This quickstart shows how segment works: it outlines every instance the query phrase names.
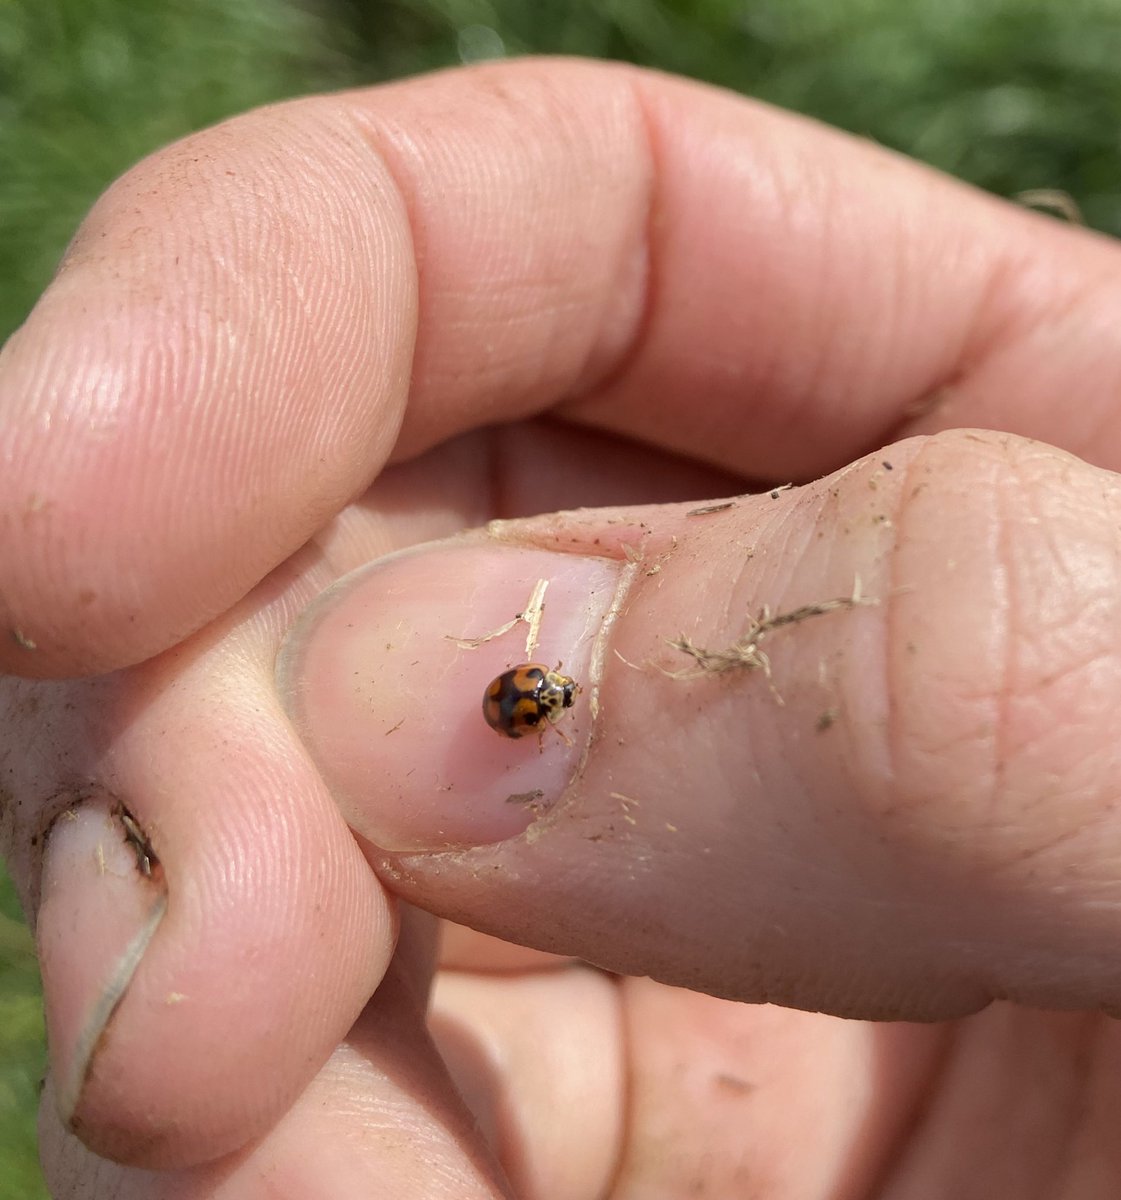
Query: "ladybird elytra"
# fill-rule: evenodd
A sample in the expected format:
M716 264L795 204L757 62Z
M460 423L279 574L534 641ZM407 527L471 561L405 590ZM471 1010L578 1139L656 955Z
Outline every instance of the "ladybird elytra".
M499 675L487 686L482 703L483 715L489 725L501 735L516 739L531 733L541 733L548 723L555 723L574 702L578 687L574 680L554 669L539 663L526 663L511 668Z

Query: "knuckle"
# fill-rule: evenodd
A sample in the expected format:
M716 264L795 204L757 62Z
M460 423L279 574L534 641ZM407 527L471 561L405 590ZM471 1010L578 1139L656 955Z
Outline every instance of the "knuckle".
M896 580L887 617L893 791L911 812L925 812L947 840L988 848L1006 861L1035 859L1044 847L1067 846L1111 809L1119 778L1111 716L1121 698L1121 562L1117 517L1121 503L1115 479L1057 450L1003 435L959 434L931 439L911 465L902 505L893 571Z

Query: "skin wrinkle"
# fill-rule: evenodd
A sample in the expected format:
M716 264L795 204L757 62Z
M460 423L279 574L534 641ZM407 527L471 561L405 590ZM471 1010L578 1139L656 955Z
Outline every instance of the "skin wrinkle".
M938 1051L931 1059L926 1069L924 1083L914 1085L909 1092L911 1103L907 1119L899 1124L894 1138L887 1143L879 1169L869 1183L867 1194L873 1200L890 1200L897 1185L896 1178L911 1154L924 1126L929 1125L941 1103L950 1067L960 1048L962 1026L960 1022L946 1022L926 1028L938 1031Z
M1004 340L1005 330L1015 328L1018 335L1024 326L1024 312L1028 310L1006 300L1012 288L1008 282L1015 270L1010 253L1003 243L995 255L990 248L984 282L973 303L970 319L962 324L957 347L946 355L946 365L923 391L910 400L900 403L898 420L886 420L882 431L882 445L889 445L920 432L930 432L933 427L928 428L950 399L968 393L972 377L980 367L993 358Z
M1008 243L1002 243L996 255L986 248L988 257L984 281L974 303L970 319L961 326L962 334L958 351L951 359L956 377L962 385L974 371L974 364L981 364L992 358L1003 345L1013 343L1021 336L1030 307L1008 298L1021 296L1021 289L1009 282L1023 272L1025 261L1024 254L1009 249ZM1016 329L1018 337L1011 339L1007 336L1008 329Z
M1108 1061L1107 1056L1093 1054L1094 1046L1105 1042L1107 1026L1099 1019L1092 1017L1080 1023L1078 1045L1070 1059L1074 1077L1074 1094L1062 1105L1056 1105L1055 1123L1062 1122L1063 1129L1057 1138L1057 1153L1047 1186L1041 1193L1046 1196L1063 1196L1066 1192L1066 1184L1077 1167L1077 1134L1092 1112L1091 1094L1097 1063Z
M902 485L897 488L898 501L890 520L899 534L888 555L883 596L877 597L882 629L879 658L881 669L878 690L886 707L883 720L864 722L861 737L865 747L861 756L873 762L875 775L883 780L890 792L899 778L893 748L897 741L893 735L897 713L897 691L890 686L892 671L892 648L898 644L894 632L894 617L900 592L896 581L895 568L898 561L897 546L902 539L903 513L910 490L907 485L913 468L914 455L892 456L893 470L901 471ZM868 462L858 461L845 467L834 476L832 484L825 493L816 524L828 528L827 518L835 520L841 512L840 498L845 492L846 481L856 472L868 472ZM889 447L877 461L882 463L890 451ZM875 738L874 752L868 752ZM849 721L844 721L845 730L850 728Z
M808 210L823 253L813 262L819 278L815 291L820 309L807 323L817 328L812 361L803 362L800 403L789 398L788 424L792 429L804 422L822 397L830 394L832 381L844 373L837 366L846 359L842 347L851 346L852 336L847 327L847 313L834 311L832 320L821 319L832 306L819 298L829 296L836 271L833 260L837 255L838 244L843 244L844 219L839 220L830 196L837 190L834 179L827 173L805 168L786 190L789 195L788 207ZM799 188L802 174L821 185L813 189L812 201ZM882 356L890 344L885 335L880 339ZM789 368L789 364L776 362L775 369Z
M1018 629L1022 590L1017 587L1017 573L1014 561L1018 540L1010 534L1016 518L1008 505L1010 490L1020 497L1031 491L1025 486L1018 455L1005 452L1002 464L1009 474L998 477L992 509L997 524L994 553L992 557L991 578L1000 595L1000 611L1003 640L999 683L995 695L995 717L992 728L992 768L989 792L989 812L998 811L1000 794L1008 795L1007 776L1013 702L1019 698L1013 681L1020 675L1022 666L1018 649L1022 644L1022 635Z
M625 1181L630 1149L636 1138L636 1065L638 1058L633 1049L634 1041L632 1025L633 1009L624 1002L624 991L627 985L626 980L605 972L605 977L611 981L616 1008L616 1027L618 1042L618 1050L623 1068L620 1073L621 1083L619 1102L622 1114L614 1161L610 1171L605 1173L604 1200L610 1200L620 1194L619 1190Z
M887 319L879 331L881 342L881 362L889 358L894 347L907 345L906 324L915 320L915 305L909 302L910 294L907 285L911 278L909 255L904 252L896 256L889 256L885 292L888 299L883 306ZM901 233L892 233L891 240L904 247L908 244ZM894 214L896 224L901 227L905 224L904 214Z
M418 357L423 349L423 333L429 326L426 278L424 267L427 255L427 242L425 226L419 215L423 208L418 198L417 181L407 169L391 138L385 136L384 130L368 117L365 110L348 107L344 110L343 118L351 123L358 134L358 142L380 162L396 190L396 197L407 220L416 292L416 325L412 355L412 372L415 379ZM403 407L401 421L405 420Z
M945 376L961 388L971 373L968 364L973 355L971 347L975 337L987 344L976 352L976 359L983 362L993 355L1001 330L1020 319L1020 308L1011 304L996 305L998 301L1013 290L1006 280L1006 274L1011 274L1012 266L1006 251L1001 250L1001 256L991 259L987 269L987 281L975 303L975 317L963 326L963 343ZM893 440L905 436L915 422L913 415L906 415L894 427L886 420L882 438ZM821 378L824 367L819 365L804 389L804 396L815 397L814 380ZM627 359L621 365L622 369L640 356L641 344L636 343ZM936 383L924 392L928 395L936 395L947 388L947 383ZM791 406L790 425L797 424L801 410ZM1000 307L1006 308L1005 315L998 319L990 315ZM761 372L761 391L766 392L767 372ZM823 245L835 245L835 240L823 235ZM657 274L657 257L652 262L652 274ZM625 370L618 370L612 378L624 377ZM822 221L828 227L828 205ZM819 354L817 361L821 364L828 356ZM774 180L777 173L773 169L769 178ZM1050 314L1041 314L1037 321L1041 321ZM658 144L652 133L651 144ZM652 249L658 243L651 240Z
M1004 714L999 710L999 696L991 689L986 690L993 703L989 704L990 718L970 741L976 742L988 739L993 744L989 758L988 778L984 781L975 775L970 779L975 798L974 807L984 804L988 812L992 812L996 804L997 787L996 774L996 743L992 741L993 732L1004 718ZM924 442L912 462L907 477L917 474L921 466L927 464L932 455L933 443ZM912 744L911 753L921 753L927 761L942 759L941 748L935 748L924 742L922 745ZM1009 617L1006 597L1000 613L1002 641L1007 654L1008 625ZM1001 520L997 533L1006 555L1008 545L1003 542L1007 531L1006 524ZM907 508L916 493L907 493L904 488L903 511ZM907 674L905 663L901 661L897 678L902 680ZM1001 688L1006 688L1007 663L1002 671ZM895 545L900 547L907 541L902 531ZM915 779L904 781L910 785L907 790L914 793ZM937 688L945 688L945 680L933 684ZM999 572L995 567L992 576L995 581ZM906 654L906 644L899 647L899 651ZM992 482L990 478L987 489L991 494ZM914 732L922 734L926 731L919 727ZM901 736L902 730L896 729L894 733ZM976 504L978 499L974 496L972 500ZM995 506L988 505L992 512ZM893 778L900 779L897 773ZM998 556L993 562L999 562ZM901 522L901 532L904 526Z
M917 474L916 466L921 456L907 456L903 464L903 480L898 492L899 500L894 518L897 538L887 559L887 590L883 600L883 622L884 636L883 675L880 682L881 693L886 699L887 710L879 743L882 753L881 760L886 766L884 780L885 790L888 795L898 794L901 775L898 749L900 745L901 719L898 689L893 686L893 679L904 677L907 642L901 635L903 626L899 618L899 601L904 592L899 580L899 546L905 544L908 513L918 488L925 486L921 481L911 485Z
M646 350L654 317L658 310L661 291L660 253L662 245L656 235L661 207L662 176L660 140L657 135L657 123L651 111L641 76L624 75L635 107L638 129L642 135L642 143L634 147L634 158L642 161L645 198L645 214L641 223L642 233L638 248L641 264L641 294L635 306L636 312L628 338L616 351L614 362L605 364L596 379L588 379L571 398L585 398L611 389L614 384L625 379ZM583 380L590 365L586 360L577 378Z
M1115 818L1112 805L1104 805L1092 813L1080 812L1076 822L1056 831L1053 836L1043 841L1033 840L1032 844L1018 846L1003 864L1004 869L1027 867L1037 859L1046 859L1052 850L1083 839L1093 840L1095 830L1100 826L1107 828ZM1049 809L1054 802L1054 796L1042 793L1032 800L1020 799L1018 812L1025 817L1040 808ZM1085 669L1087 665L1095 661L1095 656L1085 661L1072 663L1058 675L1048 677L1045 684L1051 684ZM995 874L1002 866L995 860L992 865ZM1032 744L1030 738L1012 752ZM1060 785L1066 781L1061 779L1056 782ZM1022 692L1018 699L1025 698Z
M1062 831L1042 845L1024 847L1022 837L1002 856L988 855L994 881L1007 872L1014 881L1024 873L1025 865L1054 847L1086 834L1085 822L1080 820L1078 826ZM1014 673L1015 639L1010 636L1004 640L1010 652L1004 656L1003 681L996 691L1003 720L1001 726L1004 731L1000 743L994 742L994 763L999 764L1003 757L1010 753L1007 738L1007 712L1013 689L1011 683ZM1005 486L997 488L1001 502L993 507L1000 520L1000 557L1004 562L1008 562L1009 531L1012 527L1008 501L1010 489ZM1002 785L1001 774L995 767L989 792L989 812L1006 810L1011 805L998 803L997 796ZM1019 824L1006 821L1002 822L1007 831L1014 833L1020 828ZM1022 472L1016 470L1016 475L1021 484L1019 492L1027 490L1022 483ZM990 837L987 841L993 850L997 847ZM1008 613L1007 591L1003 610ZM1004 622L1005 628L1011 628L1010 617Z
M1013 745L1009 732L1011 706L1022 704L1030 695L1053 687L1059 680L1082 670L1101 656L1101 651L1091 652L1082 660L1066 659L1057 673L1049 673L1045 679L1033 679L1026 689L1020 679L1026 673L1021 650L1039 639L1039 630L1017 630L1017 615L1027 607L1016 596L1017 569L1011 557L1017 543L1008 536L1012 527L1029 526L1031 542L1025 549L1030 556L1041 543L1049 551L1049 564L1064 581L1070 577L1061 549L1055 542L1050 524L1039 515L1036 499L1037 489L1025 474L1019 454L1004 455L1010 477L1001 479L997 504L992 507L998 521L998 547L993 566L1003 564L999 577L1007 583L1005 610L1008 631L994 732L994 794L1003 787L1007 790L1005 775L1009 758L1022 751L1030 742ZM1049 851L1086 836L1085 814L1080 814L1077 824L1069 824L1044 841L1018 845L1003 866L1007 869L1022 871L1037 859L1046 858ZM1029 810L1020 800L1016 816L1026 815ZM1034 519L1025 519L1018 514L1027 507ZM1099 821L1110 819L1108 811L1097 813ZM992 802L995 811L999 802L994 798Z
M923 260L927 220L935 215L927 212L923 211L894 212L896 228L892 235L894 243L899 249L889 260L894 269L890 277L891 303L885 307L888 323L880 330L887 347L905 347L914 334L914 329L926 319L926 302L916 281L923 279L929 272L930 264ZM925 395L932 396L951 388L967 373L973 339L985 326L983 315L991 289L982 288L981 294L973 299L973 310L969 319L962 324L956 338L951 334L945 339L952 344L946 355L946 365L926 390ZM886 419L882 430L882 444L886 446L906 436L913 419L907 416L917 405L922 412L922 396L901 403L902 421ZM948 247L955 268L962 258L976 258L978 251L971 245L967 247ZM885 363L890 363L892 356L885 351Z
M1048 1197L1063 1195L1059 1189L1064 1176L1068 1176L1074 1164L1076 1133L1086 1120L1092 1108L1089 1096L1093 1081L1093 1065L1096 1061L1107 1061L1105 1056L1098 1060L1091 1053L1093 1046L1105 1039L1107 1026L1093 1014L1077 1020L1073 1034L1062 1040L1074 1043L1068 1059L1071 1069L1069 1089L1060 1102L1050 1105L1050 1115L1054 1124L1052 1128L1058 1127L1052 1140L1056 1150L1045 1181L1041 1181L1039 1196Z
M1100 412L1091 415L1091 421L1085 432L1084 443L1081 449L1088 461L1101 465L1100 461L1093 451L1096 446L1108 445L1111 439L1116 436L1117 426L1117 413L1103 406Z
M1082 276L1072 284L1049 263L1041 270L1035 256L1027 249L1002 241L996 253L988 247L985 282L959 352L955 356L957 368L946 373L945 381L930 391L932 403L904 405L902 420L889 426L884 436L892 441L921 433L929 433L958 424L987 424L991 418L985 409L985 394L991 387L988 374L1001 370L1001 363L1027 357L1031 344L1066 327L1086 327L1086 313L1096 314L1099 288L1108 309L1108 294L1116 288L1116 274L1097 271L1091 287ZM1093 425L1070 431L1062 446L1094 463L1104 461L1095 452L1100 445L1112 445L1116 432L1116 420L1107 405L1091 411ZM1013 426L1020 435L1042 437L1043 432L1029 415L1027 429L1022 424ZM980 411L981 419L969 420L969 411ZM1028 219L1051 221L1034 213ZM1086 421L1086 412L1080 409L1079 422Z
M1083 564L1076 563L1073 571L1064 545L1056 539L1052 523L1039 508L1038 499L1043 489L1023 487L1021 493L1023 506L1029 509L1029 515L1021 519L1021 523L1030 527L1036 542L1045 546L1049 556L1048 562L1056 568L1053 573L1061 576L1062 582L1071 581L1070 593L1078 595L1077 578L1084 575ZM1064 615L1062 622L1056 627L1040 627L1034 634L1036 640L1045 640L1059 630L1077 624L1077 619L1083 615L1081 611L1070 616ZM1118 494L1116 486L1103 490L1101 498L1109 508L1116 510ZM1069 485L1069 464L1061 463L1058 482L1065 488ZM1064 668L1057 673L1046 675L1041 682L1050 682L1066 673ZM1054 469L1056 463L1046 454L1037 460ZM1045 486L1051 482L1052 477L1050 471L1045 475L1041 474L1040 483ZM1119 543L1115 539L1112 544L1115 570ZM1098 602L1099 598L1088 598L1087 604Z
M1087 303L1099 286L1111 292L1116 286L1116 274L1105 270L1092 282L1082 277L1075 286L1064 287L1060 292L1054 288L1055 279L1050 273L1043 287L1036 277L1038 266L1025 247L1023 252L1013 256L1006 251L995 261L996 265L988 292L993 309L999 308L996 302L999 297L1007 298L1004 305L1009 311L990 333L988 352L989 356L1019 341L1029 341L1044 327L1083 322L1085 309L1096 307ZM1033 297L1045 295L1048 303L1043 307L1025 302L1020 298L1025 295ZM1004 330L1018 322L1018 337L1009 342L1003 338ZM1086 230L1087 236L1104 239L1105 235ZM1114 239L1105 239L1112 246ZM1024 314L1032 314L1026 320Z
M365 110L347 109L347 117L381 161L396 187L408 220L417 283L418 303L417 341L414 347L413 368L414 381L425 372L419 368L425 357L424 335L433 323L425 317L428 310L424 265L426 242L421 214L426 210L415 169L406 164L405 156L395 143L396 129L391 131ZM584 385L580 384L600 349L599 338L590 338L582 365L568 368L566 373L581 395L602 391L607 381L626 374L630 363L640 356L650 313L655 310L650 285L653 255L650 234L652 216L646 223L646 240L638 247L645 257L644 285L627 338L600 370L597 377ZM639 78L621 67L619 73L625 81L625 92L636 101L637 125L644 135L646 168L643 172L647 214L655 213L654 200L658 176L654 169L649 120L642 98ZM474 83L480 91L497 97L515 113L524 100L519 90L512 91L479 70ZM554 383L552 396L546 390L531 412L538 413L557 403L572 387L564 388L558 397ZM611 296L615 289L604 288L604 296ZM550 96L550 103L556 108L555 97Z
M1065 282L1048 269L1046 281L1038 281L1039 266L1028 242L1001 242L995 255L986 247L987 265L984 282L969 321L963 327L964 339L957 360L963 382L976 373L980 367L1030 341L1038 328L1056 323L1067 304L1077 305L1080 287L1062 289L1069 295L1063 295L1055 285ZM1047 221L1051 219L1033 214L1029 219Z
M1034 842L1030 845L1016 848L1003 863L992 861L990 865L994 882L1004 872L1014 875L1013 883L1017 882L1015 876L1026 874L1037 859L1046 859L1050 852L1071 843L1076 843L1090 832L1084 824L1058 830L1047 840Z
M770 147L763 143L764 170L753 173L751 181L753 195L764 192L764 203L784 213L784 224L793 238L809 234L821 249L831 243L822 233L829 223L828 209L817 211L809 196L816 202L828 178L828 173L822 173L813 159L801 153L793 171L787 167L788 160L775 158ZM761 360L756 372L755 388L758 395L765 396L776 386L786 397L788 407L783 416L783 425L790 430L802 427L815 397L814 382L823 374L825 357L821 343L814 338L815 361L801 385L802 403L796 403L783 381L790 366L776 349L772 349L767 359ZM812 261L819 272L819 288L811 291L815 299L828 294L826 254L822 253ZM802 312L795 316L807 327L818 328L817 313Z

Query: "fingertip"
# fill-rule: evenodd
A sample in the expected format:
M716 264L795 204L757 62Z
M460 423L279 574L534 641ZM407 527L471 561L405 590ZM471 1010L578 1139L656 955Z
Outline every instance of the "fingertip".
M36 934L45 994L46 1021L60 1115L68 1126L79 1121L76 1112L94 1052L116 1007L127 990L141 960L167 912L167 893L161 871L135 839L131 845L125 822L132 819L103 797L63 811L52 826L45 853Z
M295 724L352 829L381 848L396 850L496 842L523 832L555 804L586 755L597 702L598 632L616 603L626 563L606 556L557 553L490 543L468 536L394 554L350 575L315 602L292 631L278 656L278 685ZM537 700L552 668L572 685L567 705L551 719ZM493 686L499 696L488 719L486 696ZM526 664L541 665L535 677L517 675Z
M407 719L459 712L431 729L433 751L390 781L349 790L350 818L376 841L384 796L396 822L377 862L382 875L401 896L451 919L516 942L717 995L882 1019L943 1019L975 1011L997 995L1050 1006L1115 1004L1121 985L1102 899L1115 896L1117 762L1108 718L1121 700L1117 479L1060 451L993 432L965 431L903 442L807 487L705 504L564 513L496 524L463 546L455 568L444 544L421 548L403 569L467 584L428 589L407 662L438 662L432 630L455 632L475 595L500 596L520 553L541 554L530 575L595 548L630 573L608 616L600 612L596 705L586 708L575 765L531 822L467 841L462 829L486 791L440 791L456 770L454 731L472 722L487 737L474 694L447 672L420 670L404 691L387 690ZM371 590L371 610L342 626L412 629L413 588ZM542 625L556 630L555 656L567 661L583 600L562 590ZM365 678L384 678L385 649L373 638L349 660ZM348 773L380 750L353 745L336 759ZM343 671L323 672L331 690L354 701ZM552 788L548 748L528 764ZM512 756L496 737L490 755L497 772ZM523 654L520 632L508 631L510 658Z
M33 677L95 674L139 662L181 640L230 607L367 484L391 452L407 394L416 326L416 274L408 215L387 165L337 112L337 101L326 97L256 111L170 145L134 167L104 193L79 231L59 274L1 354L0 381L5 417L0 433L0 506L7 534L0 576L0 669Z
M292 749L276 708L229 672L219 695L207 670L201 677L179 674L176 685L131 710L128 724L115 723L119 710L101 714L115 732L112 752L95 767L95 775L113 780L114 793L84 794L52 826L39 921L51 1055L63 1116L89 1147L110 1159L166 1169L210 1161L243 1146L273 1125L335 1049L381 980L396 944L396 911L304 758Z

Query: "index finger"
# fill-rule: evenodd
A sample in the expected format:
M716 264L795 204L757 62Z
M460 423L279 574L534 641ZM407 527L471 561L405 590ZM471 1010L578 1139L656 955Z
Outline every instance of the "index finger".
M259 110L173 145L131 170L94 208L48 292L0 358L0 502L6 551L0 558L0 669L36 676L101 671L150 657L225 610L370 482L390 455L405 457L456 432L550 409L752 475L784 479L813 475L902 430L929 397L954 399L946 414L924 415L922 428L984 420L1117 459L1117 434L1100 439L1120 364L1118 252L1107 242L1004 207L863 142L712 89L615 65L535 60L491 66ZM1073 389L1081 398L1077 428L1063 403Z

